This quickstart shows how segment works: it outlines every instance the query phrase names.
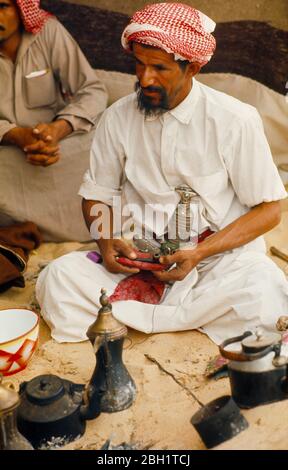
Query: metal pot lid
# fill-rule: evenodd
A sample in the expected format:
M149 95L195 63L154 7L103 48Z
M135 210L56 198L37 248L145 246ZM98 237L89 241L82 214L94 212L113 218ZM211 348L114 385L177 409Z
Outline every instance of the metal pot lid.
M0 375L0 417L3 412L5 412L5 413L14 408L18 405L20 401L18 393L16 392L11 383L3 384L2 381L2 375Z
M86 334L91 342L94 342L96 337L99 336L104 338L108 341L112 341L123 337L127 335L127 327L123 324L118 321L113 315L112 306L107 295L107 290L102 287L101 292L100 301L101 307L98 313L97 319L93 323L88 329Z
M27 383L26 390L26 394L29 401L41 405L47 405L59 399L64 395L65 391L62 380L58 377L54 375L48 374L50 375L41 375L36 377Z
M255 353L275 344L281 342L281 335L278 333L263 333L260 331L258 331L254 334L249 336L244 339L243 339L241 343L244 351L248 353Z

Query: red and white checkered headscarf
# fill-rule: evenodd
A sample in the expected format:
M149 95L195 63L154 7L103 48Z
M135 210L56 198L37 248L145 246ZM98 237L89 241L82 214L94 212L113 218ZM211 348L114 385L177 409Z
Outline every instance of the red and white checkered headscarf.
M26 31L31 33L36 34L41 31L45 23L52 15L44 10L40 8L40 0L16 0L16 3L20 11L21 17L24 27Z
M216 41L211 32L215 30L216 23L201 12L187 5L179 3L159 3L155 4L147 5L144 9L135 13L122 35L121 42L124 49L131 50L131 43L136 42L160 48L169 53L174 53L175 60L187 60L191 62L198 62L204 66L211 58L216 47Z

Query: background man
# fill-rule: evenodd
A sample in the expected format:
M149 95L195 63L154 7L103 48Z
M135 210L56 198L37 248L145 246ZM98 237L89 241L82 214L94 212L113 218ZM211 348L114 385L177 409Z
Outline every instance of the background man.
M97 240L103 260L103 265L94 264L82 253L72 253L51 263L40 275L36 288L43 315L52 330L52 336L58 341L76 341L86 339L86 331L97 312L100 288L105 286L115 301L115 291L122 285L122 294L113 305L114 315L127 325L148 333L200 328L218 343L225 339L261 325L265 329L273 329L277 318L288 311L288 284L284 275L265 254L265 245L261 235L280 222L279 200L287 196L275 166L264 133L260 117L253 107L198 83L194 77L211 57L215 48L215 40L211 33L215 26L213 21L191 7L177 3L162 3L147 6L134 14L122 37L122 45L133 54L136 60L137 92L118 101L104 113L98 125L92 148L90 169L85 176L80 192L83 197L83 212L87 224L90 228L97 217L90 212L97 200L111 208L108 219L113 217L112 209L113 197L121 196L129 203L137 204L143 215L145 206L157 204L156 225L151 219L140 220L136 212L133 216L135 231L141 233L143 222L147 231L159 238L164 235L158 222L164 213L171 220L171 213L165 211L166 205L179 203L178 185L186 184L198 194L197 216L199 221L199 243L195 249L181 249L173 255L162 257L161 263L173 264L171 270L153 274L157 282L169 283L159 302L139 302L134 289L127 293L127 287L137 269L120 265L116 256L136 257L135 252L127 243L112 236ZM208 230L216 232L204 240L202 235Z
M106 107L107 98L105 90L76 43L62 25L49 13L40 9L38 0L0 0L0 212L15 221L31 220L39 226L46 239L59 240L71 239L76 240L87 239L88 233L80 218L81 206L77 192L82 176L88 164L89 147L92 140L91 130L98 114Z

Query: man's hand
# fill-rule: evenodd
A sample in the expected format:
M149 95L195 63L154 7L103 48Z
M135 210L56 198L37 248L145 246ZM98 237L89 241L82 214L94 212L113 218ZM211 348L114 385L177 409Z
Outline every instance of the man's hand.
M57 162L60 157L59 141L73 131L72 127L65 119L60 119L48 124L41 123L33 128L25 128L17 127L12 129L6 133L3 139L3 144L10 144L18 146L22 151L26 153L26 161L34 165L48 166Z
M33 128L27 128L17 127L12 129L6 133L3 139L3 144L10 144L18 146L26 155L26 160L30 163L35 165L39 165L46 166L56 162L59 158L59 149L58 145L52 145L51 143L47 143L40 139L36 132L35 135Z
M50 123L41 123L34 127L33 131L33 135L37 140L37 142L27 146L24 150L27 154L27 161L36 165L48 166L57 162L60 157L60 149L58 144L60 140L70 134L73 130L71 125L66 120L60 119Z
M250 209L250 211L243 215L221 230L206 238L205 240L198 244L196 248L192 250L179 250L173 255L160 258L160 262L166 264L176 263L176 267L168 272L154 272L155 277L166 282L183 280L192 269L201 261L212 256L232 250L246 244L267 232L277 225L281 219L281 209L279 201L273 201L271 202L264 202Z
M33 135L44 142L50 145L57 145L59 141L68 135L73 131L72 127L70 123L64 119L58 119L50 123L40 123L34 127L33 131Z
M60 150L57 139L51 132L49 124L38 124L32 131L33 138L37 141L27 145L23 149L27 156L26 161L34 165L48 166L54 164L59 160L60 156Z
M161 264L165 264L172 265L176 263L176 266L169 271L153 272L154 276L158 279L165 282L176 281L180 281L184 279L201 260L199 255L197 249L191 250L178 250L175 254L171 255L163 256L159 260Z
M108 271L112 273L133 274L138 273L140 269L135 269L126 267L117 262L116 257L121 256L125 256L131 259L137 258L133 250L128 243L118 239L111 239L107 240L101 239L97 241L103 259L103 263L105 267Z

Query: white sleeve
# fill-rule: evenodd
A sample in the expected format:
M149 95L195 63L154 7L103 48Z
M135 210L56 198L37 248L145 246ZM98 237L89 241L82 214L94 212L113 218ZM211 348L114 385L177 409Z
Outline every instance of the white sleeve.
M256 109L251 108L249 117L237 122L230 131L225 141L222 151L232 185L241 203L249 207L255 206L263 202L270 202L286 198L287 194L273 159L264 131L262 121Z
M113 197L117 196L121 196L121 188L125 161L125 157L121 134L117 128L117 123L115 123L113 113L110 107L102 116L96 129L90 153L90 167L85 174L78 194L84 198L90 200L97 200L109 205L113 205Z

